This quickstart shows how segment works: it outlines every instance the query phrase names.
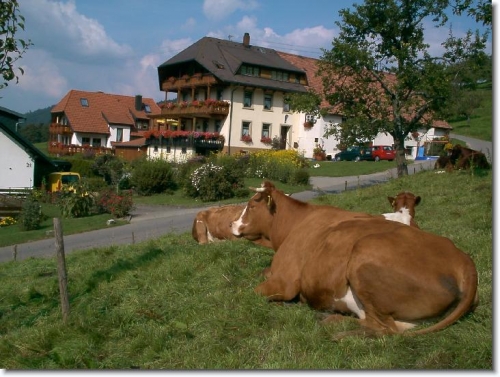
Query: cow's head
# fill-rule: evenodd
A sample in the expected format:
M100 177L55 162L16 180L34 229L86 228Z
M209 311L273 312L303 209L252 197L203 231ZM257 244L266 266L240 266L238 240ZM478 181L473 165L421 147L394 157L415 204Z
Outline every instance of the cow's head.
M275 190L275 186L270 181L265 181L260 188L249 188L256 193L251 198L239 218L231 223L232 233L236 236L241 236L250 240L253 240L262 237L269 238L270 229L271 227L275 210L275 203L273 198L273 194Z
M408 210L409 214L412 218L415 218L415 207L421 202L421 197L417 196L410 192L400 192L396 197L388 197L388 199L394 211L394 212L398 212L405 208Z

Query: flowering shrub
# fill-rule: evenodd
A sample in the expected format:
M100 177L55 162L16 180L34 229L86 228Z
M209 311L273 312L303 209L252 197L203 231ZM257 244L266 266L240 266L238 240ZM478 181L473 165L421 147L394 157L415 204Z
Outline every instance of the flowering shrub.
M252 141L252 137L249 135L242 135L241 140L242 141L247 143L251 143Z
M235 190L239 190L243 185L242 176L234 169L229 169L210 162L194 170L190 177L190 181L186 184L185 189L188 196L199 198L203 201L215 201L230 198L235 196Z
M262 137L260 141L265 144L270 144L274 141L269 137Z
M132 209L134 208L132 195L132 191L128 190L122 191L117 193L114 189L108 189L100 192L97 202L97 208L100 213L109 213L118 218L123 217L129 214Z
M132 170L130 178L130 183L140 195L149 195L161 193L177 189L177 183L175 179L175 173L171 163L162 159L145 160L139 159L132 163Z
M13 218L9 216L8 216L0 219L0 227L4 227L16 224L16 220Z
M63 187L61 191L58 194L56 201L60 206L63 217L71 217L76 218L90 216L94 207L94 197L88 193L88 187L84 184L81 183L72 187L72 190L67 187Z
M296 177L295 172L306 165L305 158L294 150L263 150L251 154L250 157L249 166L246 173L247 177L255 177L273 180L277 180L284 183L293 183Z

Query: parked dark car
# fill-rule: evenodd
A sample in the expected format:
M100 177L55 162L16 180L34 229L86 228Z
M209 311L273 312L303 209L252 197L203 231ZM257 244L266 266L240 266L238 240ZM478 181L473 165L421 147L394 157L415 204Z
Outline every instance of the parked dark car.
M367 147L351 146L346 148L346 150L336 153L334 157L336 161L354 161L369 160L373 160L371 148Z
M372 159L376 161L385 160L393 161L395 158L396 153L395 149L391 146L387 146L383 145L385 146L375 146L371 147L371 151Z

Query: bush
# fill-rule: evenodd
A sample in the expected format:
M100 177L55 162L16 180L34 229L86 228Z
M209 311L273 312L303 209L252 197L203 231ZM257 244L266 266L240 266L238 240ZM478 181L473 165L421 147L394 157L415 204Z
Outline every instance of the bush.
M188 196L199 198L203 201L214 201L227 199L235 196L235 190L239 189L243 187L243 181L241 176L234 171L225 167L216 165L210 162L198 168L192 173L190 182L185 186L185 190Z
M24 201L18 223L21 229L27 231L39 229L41 223L45 218L41 210L40 203L31 195Z
M133 164L130 182L137 192L138 194L146 196L154 194L162 193L169 190L176 190L178 185L175 180L175 175L171 164L167 161L161 159L147 160L143 160L141 159Z
M59 204L61 209L61 213L63 217L70 217L77 218L90 216L93 212L94 206L94 200L93 195L89 194L87 186L82 183L73 187L74 191L63 186L63 190L57 193L57 204Z
M293 176L293 181L292 183L299 185L308 185L309 183L310 175L308 171L303 169L299 169L301 170L296 170Z
M250 155L250 160L248 165L247 174L248 177L254 177L272 180L277 180L283 183L291 183L293 179L296 170L304 167L304 158L295 151L293 150L281 150L277 151L269 150L256 152Z
M118 218L123 217L131 213L129 212L134 208L133 201L132 191L128 190L117 192L113 189L107 189L100 192L96 201L96 206L99 213L109 213Z

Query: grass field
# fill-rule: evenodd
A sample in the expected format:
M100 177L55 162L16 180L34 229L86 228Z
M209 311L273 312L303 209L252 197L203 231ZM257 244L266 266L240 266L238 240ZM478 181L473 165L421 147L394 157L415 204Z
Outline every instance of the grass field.
M387 197L405 189L422 196L422 202L417 208L416 220L422 229L447 237L472 257L478 269L480 304L476 310L442 331L420 337L390 336L374 339L346 338L339 342L331 341L334 333L354 327L350 321L326 326L318 324L318 313L303 304L272 305L252 291L261 280L260 271L269 265L274 252L243 240L223 242L200 246L188 234L170 235L139 244L95 249L72 253L66 257L71 314L66 325L62 321L55 259L34 259L0 264L0 368L42 370L67 369L116 369L231 370L237 369L302 370L455 370L493 370L493 325L492 172L482 175L459 172L443 174L425 171L385 183L340 194L319 197L316 202L372 213L388 212Z

